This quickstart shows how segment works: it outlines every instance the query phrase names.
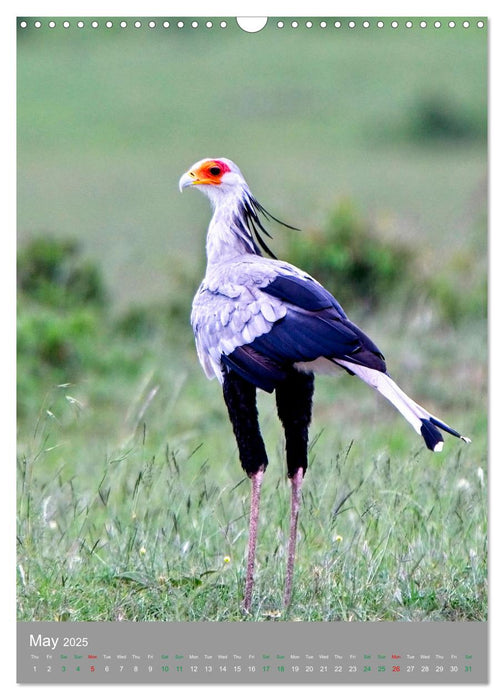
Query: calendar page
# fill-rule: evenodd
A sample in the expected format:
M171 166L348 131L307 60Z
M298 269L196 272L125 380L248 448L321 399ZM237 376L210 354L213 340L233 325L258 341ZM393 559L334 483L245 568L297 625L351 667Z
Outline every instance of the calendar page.
M17 681L22 684L293 684L480 684L488 682L487 519L487 17L168 17L72 16L17 17L17 315L18 319L17 626Z

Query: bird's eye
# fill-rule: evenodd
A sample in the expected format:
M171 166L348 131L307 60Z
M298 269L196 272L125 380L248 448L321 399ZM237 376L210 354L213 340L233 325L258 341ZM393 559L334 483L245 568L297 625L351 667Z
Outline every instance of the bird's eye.
M221 174L221 168L217 166L212 166L209 170L210 174L214 176L217 176Z

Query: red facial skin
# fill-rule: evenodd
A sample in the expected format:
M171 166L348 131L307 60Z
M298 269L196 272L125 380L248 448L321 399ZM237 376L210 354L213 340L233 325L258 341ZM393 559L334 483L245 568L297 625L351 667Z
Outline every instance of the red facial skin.
M193 179L193 185L221 185L222 176L227 172L231 171L230 167L222 161L218 160L210 160L204 162L197 170L189 172L189 174Z

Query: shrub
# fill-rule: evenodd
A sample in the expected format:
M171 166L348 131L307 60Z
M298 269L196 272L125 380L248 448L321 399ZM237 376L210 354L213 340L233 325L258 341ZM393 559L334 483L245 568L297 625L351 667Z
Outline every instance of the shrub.
M62 240L51 237L38 237L31 240L18 255L18 288L31 298L45 305L63 308L91 304L102 307L106 300L105 289L100 271L96 265L82 260L78 244L71 240Z
M157 307L130 312L122 319L116 320L107 302L108 296L99 266L82 259L78 245L72 241L45 237L33 239L18 255L17 371L18 409L20 417L39 409L40 399L53 387L59 385L77 385L96 401L109 401L122 382L131 383L145 369L153 343L152 338L161 327L164 331L170 324Z
M31 240L18 254L18 311L17 315L18 397L18 409L21 414L28 408L35 397L43 395L51 385L78 381L84 371L100 368L107 359L105 295L105 288L99 267L81 259L79 248L75 242L48 237L38 237Z
M292 237L288 253L290 261L309 272L320 282L330 290L337 290L343 304L346 304L341 291L349 298L356 299L367 307L377 307L382 299L411 276L413 269L413 253L406 244L381 240L370 223L361 216L352 202L346 198L337 204L324 229L297 235Z
M407 127L407 136L417 142L442 141L476 140L486 137L486 129L479 112L473 115L446 96L437 94L427 94L418 99L409 112L410 118Z

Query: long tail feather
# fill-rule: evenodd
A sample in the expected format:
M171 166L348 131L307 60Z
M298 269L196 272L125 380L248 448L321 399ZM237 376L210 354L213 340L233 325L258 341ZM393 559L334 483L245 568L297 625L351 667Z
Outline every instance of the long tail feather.
M337 360L337 363L343 366L378 391L395 406L395 407L412 426L417 433L423 437L428 448L433 451L438 452L443 449L443 437L439 429L447 432L467 443L472 441L464 436L431 414L405 394L391 378L385 373L344 360Z

